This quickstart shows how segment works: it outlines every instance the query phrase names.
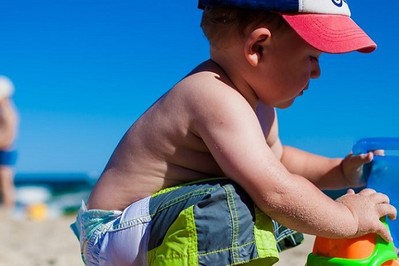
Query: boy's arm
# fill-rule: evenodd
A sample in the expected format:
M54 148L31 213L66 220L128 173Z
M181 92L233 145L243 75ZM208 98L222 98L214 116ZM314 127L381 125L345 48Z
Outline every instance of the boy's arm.
M192 118L193 132L202 138L215 159L225 174L243 187L261 210L272 218L290 228L306 233L328 237L353 237L371 232L376 232L386 239L389 239L389 234L385 227L379 222L379 218L388 214L393 218L396 214L396 210L388 204L386 196L373 192L345 196L345 202L334 201L325 195L308 180L301 176L292 174L286 169L267 144L257 118L252 108L235 91L227 90L221 87L209 86L211 91L204 92L199 89L195 90L195 95L191 95L192 101L184 101L193 105L189 109L195 113Z
M366 154L356 155L350 154L344 158L329 158L310 153L290 146L283 146L281 161L286 168L292 173L303 176L316 185L319 189L337 189L351 187L357 187L364 184L358 183L361 179L363 165L372 161L373 159L373 153L371 152Z
M305 177L320 189L338 189L350 187L358 187L363 184L358 183L361 179L362 167L365 163L369 163L373 158L373 153L357 155L350 154L344 158L329 158L310 153L293 147L283 146L279 138L277 113L269 107L265 106L264 104L260 103L257 108L257 116L262 126L262 129L267 140L269 147L290 173L299 175Z
M349 185L344 177L341 165L342 159L338 158L334 159L321 156L314 154L289 146L283 146L283 150L281 160L282 163L291 173L303 176L321 189L334 189L348 187Z

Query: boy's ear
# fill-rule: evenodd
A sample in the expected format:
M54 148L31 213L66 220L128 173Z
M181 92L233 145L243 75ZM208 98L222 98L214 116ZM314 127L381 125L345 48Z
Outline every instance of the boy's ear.
M249 34L245 42L244 47L245 51L245 56L250 65L254 66L258 65L258 64L264 55L265 49L267 42L271 36L271 33L269 29L265 28L257 28Z

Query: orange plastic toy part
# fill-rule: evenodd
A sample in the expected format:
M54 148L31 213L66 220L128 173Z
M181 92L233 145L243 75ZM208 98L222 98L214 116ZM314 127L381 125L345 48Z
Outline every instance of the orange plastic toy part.
M384 266L399 266L399 261L395 260L391 260L391 261L386 262L383 264L381 265Z
M319 256L334 258L357 259L364 259L369 257L373 252L375 248L376 242L376 234L369 234L367 235L353 239L330 239L317 236L313 248L313 254ZM391 260L382 264L381 266L399 266L399 262L396 260Z
M396 259L395 261L391 260L391 261L386 262L381 265L383 266L399 266L399 263Z
M331 239L320 237L316 237L315 242L313 248L313 254L326 257L344 258L353 259L362 259L366 258L370 256L374 250L376 242L375 234L369 234L367 235L353 239Z

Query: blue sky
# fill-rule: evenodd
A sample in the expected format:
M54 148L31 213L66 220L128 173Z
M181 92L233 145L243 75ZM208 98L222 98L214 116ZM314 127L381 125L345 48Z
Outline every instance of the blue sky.
M195 66L208 58L208 45L199 27L201 12L196 8L197 2L193 0L160 1L114 0L13 0L0 3L0 30L1 34L0 53L0 74L8 76L14 81L16 88L14 99L20 115L20 128L16 146L19 152L19 158L16 168L17 172L87 172L95 175L101 172L114 148L126 130L148 106ZM309 90L289 109L279 111L281 138L284 143L329 156L344 156L358 138L381 136L399 137L398 72L397 32L398 21L395 10L399 10L399 4L396 0L377 7L375 1L351 1L352 17L369 33L379 46L376 52L369 54L353 53L342 55L323 55L321 59L322 75L320 79L313 81Z

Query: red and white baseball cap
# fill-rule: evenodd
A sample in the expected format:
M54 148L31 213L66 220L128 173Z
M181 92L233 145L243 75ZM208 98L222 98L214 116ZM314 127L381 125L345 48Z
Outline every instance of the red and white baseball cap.
M354 51L358 51L366 53L374 51L377 46L373 40L351 19L351 13L346 0L199 0L199 8L203 8L207 6L233 6L252 9L261 9L267 11L271 11L280 13L287 23L309 44L319 50L328 53L344 53Z

